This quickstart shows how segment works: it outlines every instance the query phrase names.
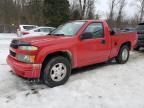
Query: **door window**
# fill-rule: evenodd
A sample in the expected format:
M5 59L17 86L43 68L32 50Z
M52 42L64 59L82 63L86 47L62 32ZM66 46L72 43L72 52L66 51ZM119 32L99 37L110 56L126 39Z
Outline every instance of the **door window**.
M91 23L91 25L90 23L84 31L84 33L87 32L92 33L93 37L95 38L99 38L104 37L104 31L103 24L101 23Z

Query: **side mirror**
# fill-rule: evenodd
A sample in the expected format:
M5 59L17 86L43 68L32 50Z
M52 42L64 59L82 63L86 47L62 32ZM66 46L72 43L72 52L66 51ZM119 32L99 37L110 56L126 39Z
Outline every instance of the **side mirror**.
M84 34L83 32L80 38L82 40L88 39L92 39L93 38L93 34L90 32L85 32Z
M117 33L113 30L111 30L110 33L111 35L115 35Z

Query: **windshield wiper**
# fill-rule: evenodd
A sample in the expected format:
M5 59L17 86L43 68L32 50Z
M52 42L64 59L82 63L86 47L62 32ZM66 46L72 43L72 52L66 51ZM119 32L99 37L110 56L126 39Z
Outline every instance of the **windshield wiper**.
M63 34L51 34L49 35L60 36L66 36Z
M63 34L54 34L50 33L46 35L50 35L53 36L51 35L56 36L66 36Z

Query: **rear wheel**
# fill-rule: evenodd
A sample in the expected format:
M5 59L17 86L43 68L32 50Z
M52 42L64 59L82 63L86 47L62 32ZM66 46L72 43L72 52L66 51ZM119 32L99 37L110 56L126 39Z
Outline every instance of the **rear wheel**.
M117 63L122 64L126 63L128 61L129 57L130 48L126 45L125 45L123 46L122 46L117 57L116 58Z
M57 56L57 57L52 58L46 65L44 69L43 75L43 79L44 83L50 87L53 87L61 85L65 83L66 83L70 76L71 72L71 65L68 59L65 58L61 56Z

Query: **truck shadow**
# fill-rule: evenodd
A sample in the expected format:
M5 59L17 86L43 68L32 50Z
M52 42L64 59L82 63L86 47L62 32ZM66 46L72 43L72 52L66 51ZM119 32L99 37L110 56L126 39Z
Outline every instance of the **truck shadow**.
M110 61L104 62L103 63L95 64L87 66L81 68L73 69L71 75L80 74L78 73L83 73L94 70L107 66L112 65L117 65L116 61L114 60Z
M86 72L89 71L101 68L106 66L113 65L118 65L115 60L111 60L113 61L109 61L102 63L91 65L84 67L76 69L73 69L72 71L72 75L73 75ZM135 54L132 54L130 57L130 61L133 62L132 60L138 59L140 56L144 56L143 53L144 55L144 48L142 48L138 51L134 51Z
M73 75L86 72L97 69L107 66L112 65L118 65L115 60L111 60L113 61L109 61L102 63L91 65L85 67L74 69L72 71L72 75ZM130 57L130 61L137 59L141 56L144 56L143 54L144 52L144 48L142 48L138 51L135 51L133 52L137 54L132 54Z
M144 48L143 48L138 51L140 53L144 53Z
M46 89L50 89L48 87L41 82L40 82L36 79L37 80L31 79L33 80L26 79L21 77L21 80L22 78L25 85L26 85L26 89L23 91L27 91L30 90L31 92L32 93L28 92L26 95L26 96L30 94L37 94L39 90ZM108 62L97 64L92 65L81 68L75 69L72 70L72 75L71 73L72 76L80 73L83 73L93 70L104 67L105 66L118 64L116 62L112 61L113 62Z

